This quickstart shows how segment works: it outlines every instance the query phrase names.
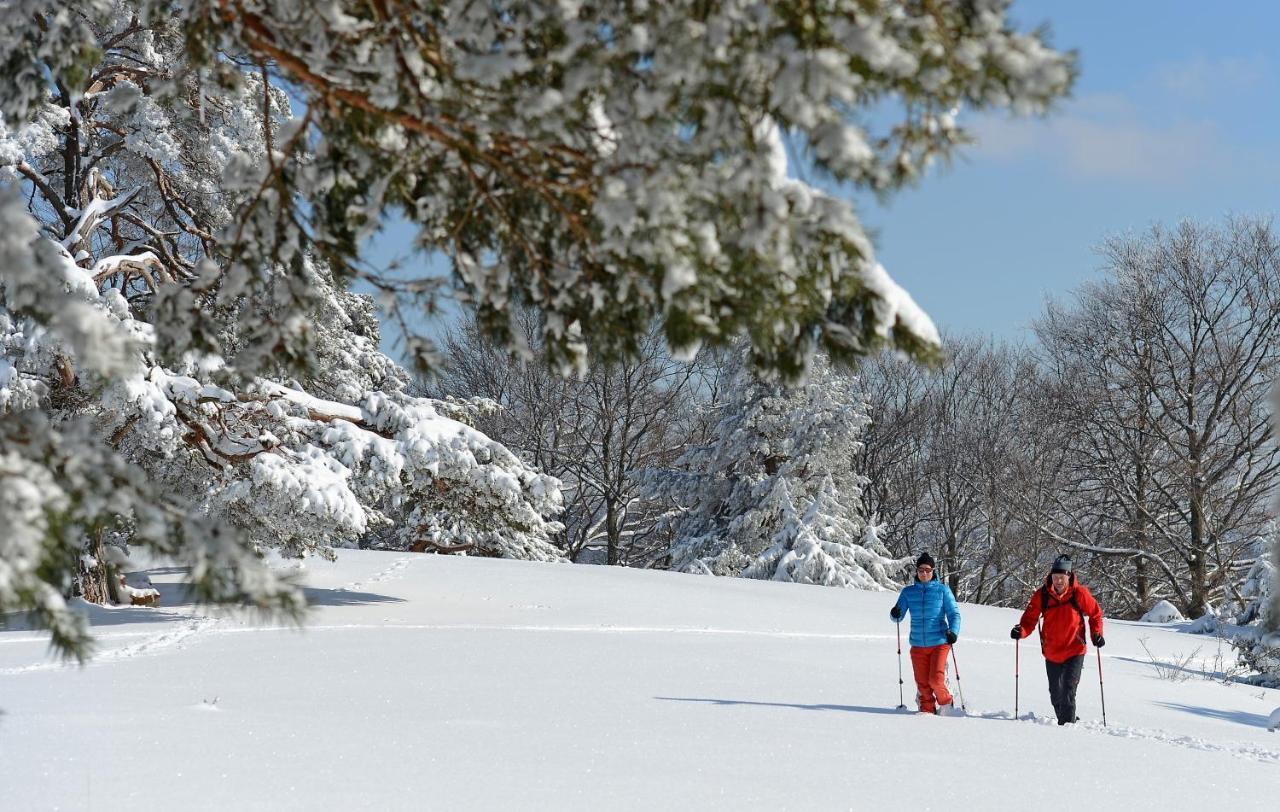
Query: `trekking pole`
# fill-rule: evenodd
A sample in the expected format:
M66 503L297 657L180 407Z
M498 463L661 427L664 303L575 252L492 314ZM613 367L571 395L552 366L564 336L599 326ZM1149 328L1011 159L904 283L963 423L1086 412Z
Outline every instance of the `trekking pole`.
M955 653L955 646L951 645L951 653L954 667L956 672L957 686L957 691L960 697L962 711L968 712L963 695L962 685Z
M1015 710L1014 721L1018 721L1019 701L1020 663L1020 639L1015 641Z
M1100 649L1094 647L1097 654L1099 680L1102 712L1103 727L1107 727L1105 705L1105 693L1103 685L1103 679L1101 659Z
M906 710L903 695L903 687L904 683L902 675L902 666L901 631L901 627L900 623L895 623L897 631L897 647L900 697L900 703L897 707L898 710Z

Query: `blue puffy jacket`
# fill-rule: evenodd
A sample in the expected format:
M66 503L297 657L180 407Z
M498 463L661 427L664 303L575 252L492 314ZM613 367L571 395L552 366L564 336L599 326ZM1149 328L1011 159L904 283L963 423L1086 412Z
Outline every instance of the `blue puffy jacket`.
M957 603L949 587L935 578L927 582L916 581L902 590L895 606L911 615L910 646L929 647L945 644L948 630L958 635L960 630L960 616ZM895 622L901 622L900 616Z

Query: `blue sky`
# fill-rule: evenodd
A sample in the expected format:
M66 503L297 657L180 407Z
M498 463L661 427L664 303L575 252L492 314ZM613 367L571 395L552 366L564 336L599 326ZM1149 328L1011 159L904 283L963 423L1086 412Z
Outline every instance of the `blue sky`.
M1188 217L1216 221L1231 213L1268 215L1280 209L1280 60L1272 53L1280 31L1280 3L1258 0L1216 3L1203 0L1016 0L1011 16L1025 29L1048 22L1055 47L1079 50L1081 72L1073 95L1044 120L971 113L962 117L979 138L957 161L883 203L868 195L854 198L860 215L875 235L880 260L944 330L1026 340L1047 296L1062 297L1099 271L1095 247L1106 237ZM371 257L376 263L408 253L413 229L396 222L374 241Z
M858 197L859 213L875 231L880 261L944 329L992 334L1011 340L1029 336L1028 325L1041 312L1046 296L1063 296L1100 270L1094 247L1106 237L1188 217L1218 221L1230 213L1269 215L1276 211L1280 186L1280 65L1273 53L1280 30L1280 4L1260 1L1221 3L1185 1L1017 0L1011 16L1025 27L1049 22L1054 46L1079 50L1081 72L1072 97L1045 120L973 115L964 118L980 138L953 166L896 195L887 205Z

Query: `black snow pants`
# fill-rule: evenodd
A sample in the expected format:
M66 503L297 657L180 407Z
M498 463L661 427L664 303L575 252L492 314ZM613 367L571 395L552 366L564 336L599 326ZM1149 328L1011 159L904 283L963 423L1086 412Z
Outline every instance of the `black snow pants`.
M1081 678L1084 659L1084 654L1071 658L1062 663L1055 663L1046 659L1046 665L1051 699L1059 725L1076 722L1076 693Z

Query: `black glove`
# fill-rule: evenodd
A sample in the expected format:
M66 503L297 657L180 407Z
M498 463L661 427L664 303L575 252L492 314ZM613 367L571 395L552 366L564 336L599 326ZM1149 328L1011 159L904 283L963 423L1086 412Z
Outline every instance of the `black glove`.
M957 639L957 635L951 631L946 632L946 638L948 645L956 643Z
M1101 634L1093 636L1093 643L1095 647L1100 648L1105 645L1105 639Z
M891 608L890 613L891 618L896 621L902 617L902 612L901 608L897 605Z
M1016 625L1011 629L1010 638L1016 640L1020 640L1022 637L1022 630L1020 625Z

